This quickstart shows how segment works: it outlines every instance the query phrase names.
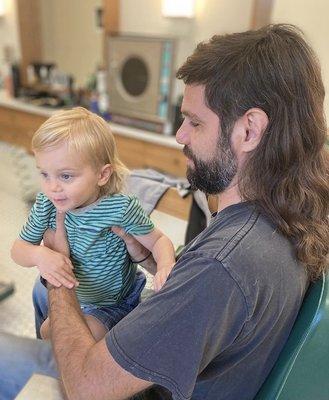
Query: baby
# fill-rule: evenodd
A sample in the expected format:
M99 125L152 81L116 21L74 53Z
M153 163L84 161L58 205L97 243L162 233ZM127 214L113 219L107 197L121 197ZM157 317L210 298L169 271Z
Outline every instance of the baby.
M175 262L173 245L169 239L158 229L153 224L142 208L137 198L123 193L125 179L128 171L119 159L113 135L107 123L100 117L80 107L62 111L49 118L35 133L32 140L32 149L34 153L37 167L40 172L42 193L38 194L27 221L12 248L12 259L23 267L37 266L43 278L56 287L63 285L69 288L75 287L82 311L90 329L96 340L100 340L109 329L137 305L146 279L136 272L136 265L130 258L123 240L112 232L111 227L116 226L124 228L127 233L131 234L151 252L157 264L157 272L154 278L154 290L159 290L166 280ZM57 213L65 213L65 225L70 251L70 258L40 244L48 228L56 230L56 217ZM43 338L47 338L49 333L49 319L43 323L41 330Z

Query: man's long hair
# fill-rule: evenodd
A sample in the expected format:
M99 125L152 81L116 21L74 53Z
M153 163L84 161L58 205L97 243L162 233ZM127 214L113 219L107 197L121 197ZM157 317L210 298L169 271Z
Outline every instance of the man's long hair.
M177 77L183 80L185 84L204 84L207 106L219 116L222 135L229 135L236 120L252 107L260 108L267 114L269 122L260 142L248 159L239 175L239 188L243 199L254 201L276 224L282 233L294 243L298 259L306 266L311 279L317 279L328 266L329 230L328 218L329 210L329 155L325 147L327 132L323 108L324 92L319 63L313 51L303 38L299 29L291 25L278 24L264 27L258 30L226 35L216 35L208 42L200 43L194 52L177 72Z

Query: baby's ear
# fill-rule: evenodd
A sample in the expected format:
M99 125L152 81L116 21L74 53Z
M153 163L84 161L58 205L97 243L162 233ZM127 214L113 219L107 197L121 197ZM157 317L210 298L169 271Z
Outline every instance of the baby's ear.
M99 186L103 186L107 183L111 176L113 171L113 168L111 164L107 164L103 166L100 171L98 183Z

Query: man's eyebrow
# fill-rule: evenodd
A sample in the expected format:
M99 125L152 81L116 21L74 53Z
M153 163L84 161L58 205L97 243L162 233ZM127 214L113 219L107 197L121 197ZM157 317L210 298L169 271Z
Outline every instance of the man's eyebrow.
M196 119L200 121L201 121L200 117L197 115L188 111L182 110L181 113L183 116L186 116L192 119Z

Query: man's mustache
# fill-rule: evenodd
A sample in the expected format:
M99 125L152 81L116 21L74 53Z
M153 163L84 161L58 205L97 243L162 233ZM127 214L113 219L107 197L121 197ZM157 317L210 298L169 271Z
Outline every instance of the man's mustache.
M194 160L195 157L194 156L193 152L185 145L183 149L183 154L188 158Z

